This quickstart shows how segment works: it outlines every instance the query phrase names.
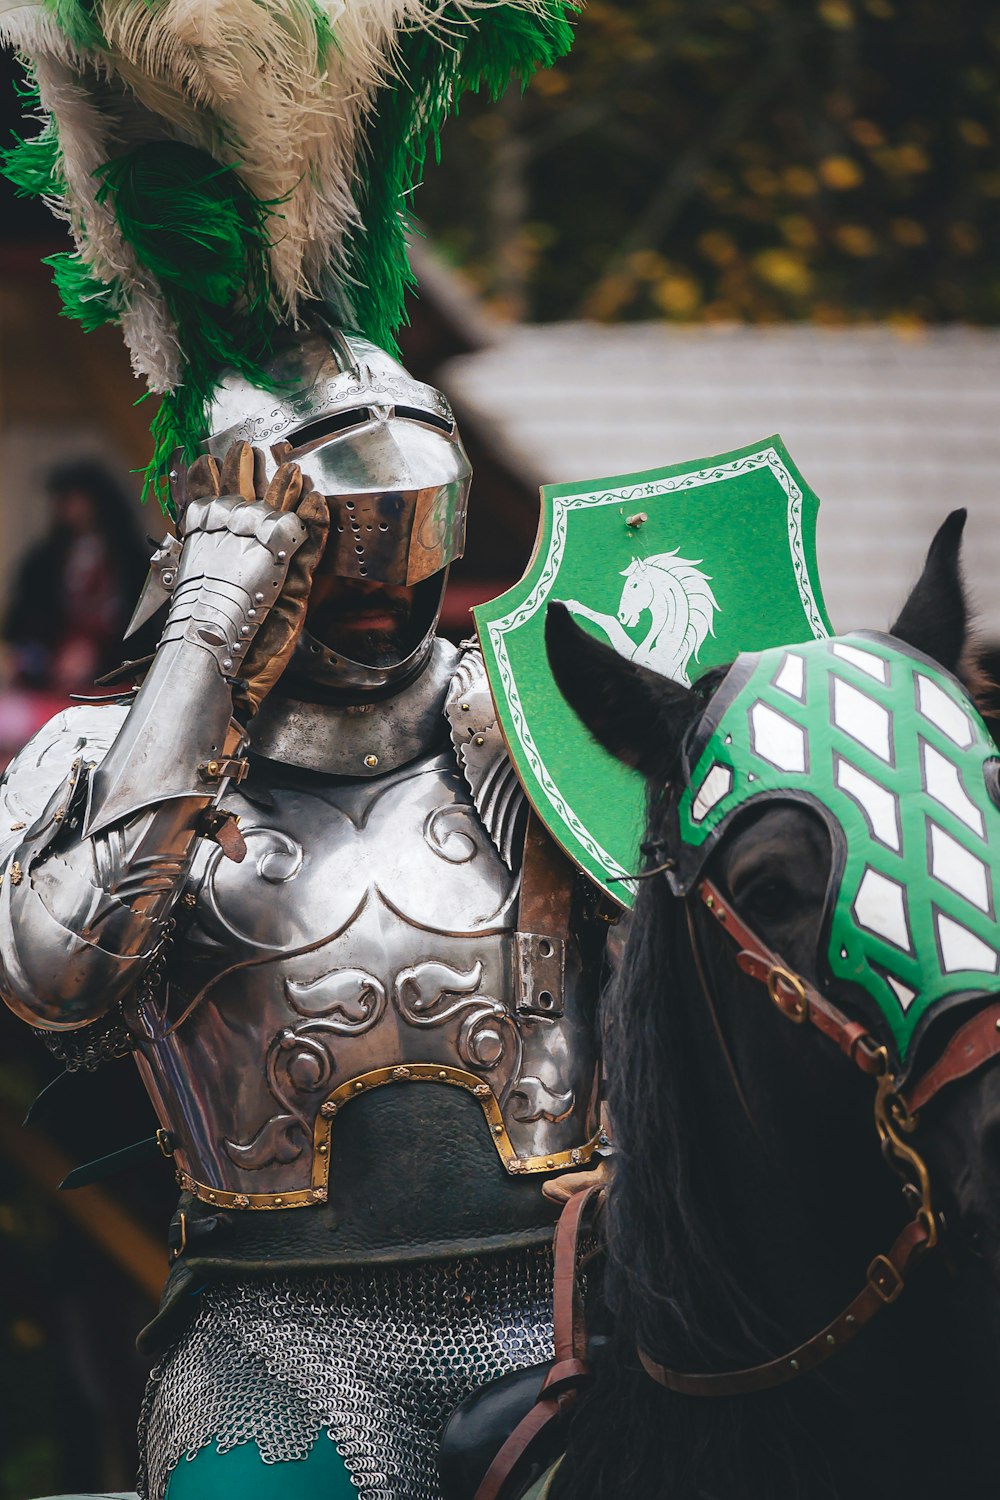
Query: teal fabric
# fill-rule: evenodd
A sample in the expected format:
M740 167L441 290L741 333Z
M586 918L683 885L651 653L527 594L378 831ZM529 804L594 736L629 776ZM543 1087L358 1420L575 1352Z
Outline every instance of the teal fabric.
M255 1443L249 1442L220 1453L211 1445L201 1450L192 1460L182 1459L172 1474L167 1489L167 1500L221 1500L230 1496L245 1500L357 1500L357 1492L333 1441L322 1433L305 1459L280 1464L265 1464Z

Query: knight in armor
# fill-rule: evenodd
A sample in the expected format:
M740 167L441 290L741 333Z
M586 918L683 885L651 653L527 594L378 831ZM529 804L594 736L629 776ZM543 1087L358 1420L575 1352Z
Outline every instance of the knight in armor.
M259 370L239 360L211 380L198 437L169 466L177 529L156 552L134 624L165 612L158 648L136 691L59 714L16 759L0 791L0 990L6 1003L65 1056L132 1054L149 1094L181 1196L168 1232L172 1265L159 1314L140 1342L156 1359L142 1414L140 1494L154 1500L240 1493L287 1497L360 1493L367 1500L429 1500L438 1493L435 1446L444 1419L464 1394L499 1375L551 1360L551 1235L558 1207L542 1189L561 1174L596 1166L606 1143L601 1133L594 1011L605 926L589 892L530 812L504 748L479 651L436 636L448 565L462 553L471 469L447 401L371 341L311 315L304 329L274 332Z

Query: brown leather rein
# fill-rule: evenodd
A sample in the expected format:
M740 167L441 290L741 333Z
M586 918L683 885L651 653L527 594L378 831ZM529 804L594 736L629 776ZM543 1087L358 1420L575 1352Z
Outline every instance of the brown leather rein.
M916 1129L918 1112L947 1085L970 1075L1000 1051L1000 1000L984 1008L955 1032L934 1064L917 1079L900 1088L891 1072L887 1047L876 1042L863 1024L851 1020L802 977L790 971L740 919L712 882L706 879L698 884L696 894L738 946L737 963L746 974L764 984L777 1009L794 1024L811 1024L876 1083L875 1120L885 1157L903 1179L909 1195L920 1200L914 1218L906 1224L887 1253L876 1255L868 1267L865 1285L840 1315L811 1338L777 1358L742 1370L702 1374L673 1371L638 1349L643 1368L656 1382L680 1394L706 1397L733 1396L771 1389L815 1369L851 1342L882 1308L897 1300L911 1271L938 1242L941 1225L933 1206L928 1168L906 1137Z

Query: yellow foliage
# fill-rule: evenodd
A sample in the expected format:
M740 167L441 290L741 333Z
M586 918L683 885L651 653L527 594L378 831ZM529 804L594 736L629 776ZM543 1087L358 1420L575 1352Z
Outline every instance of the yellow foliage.
M584 307L585 316L601 321L612 321L628 304L633 298L635 293L635 283L633 277L620 273L612 273L603 277L589 292Z
M893 239L899 244L908 248L917 247L926 243L927 233L923 225L911 218L901 217L891 220L891 231Z
M743 176L747 185L756 196L773 196L778 192L779 180L776 174L769 168L762 166L751 166L745 169Z
M877 250L877 242L872 232L863 225L850 224L838 226L834 232L835 243L846 253L859 258L872 256Z
M539 69L532 77L530 87L545 98L553 98L565 93L570 85L570 78L568 72L555 67L550 69Z
M930 161L926 152L922 146L914 142L905 142L895 149L895 155L898 171L903 174L920 174L930 169Z
M806 297L812 289L813 280L812 275L802 256L792 250L784 248L772 248L759 252L753 259L753 266L761 280L781 291L795 297Z
M689 316L694 313L701 303L701 290L694 278L681 271L674 271L665 276L653 287L652 294L659 307L670 316L681 318Z
M854 15L851 5L845 0L820 0L818 11L821 18L825 24L835 29L846 29L854 26Z
M632 253L628 258L629 269L635 277L646 280L655 280L669 270L668 262L657 252L649 249L645 249Z
M819 164L819 173L824 184L831 189L840 191L855 188L863 179L862 170L852 158L842 155L832 155L823 159Z
M972 255L981 248L981 237L976 227L967 222L959 221L949 226L948 234L950 242L957 253L963 255Z
M22 1317L17 1319L11 1323L9 1330L10 1335L14 1343L26 1350L34 1350L45 1344L45 1332L34 1320Z
M783 174L783 184L785 189L790 195L798 197L808 197L816 194L818 187L817 180L813 173L806 168L798 165L786 167Z
M817 232L812 222L803 215L799 214L785 215L779 219L779 226L782 234L788 243L799 249L810 249L815 247L818 242Z
M876 123L867 119L859 118L852 121L848 128L850 134L855 141L864 148L871 149L884 145L885 139L883 132Z
M715 265L722 266L730 264L738 258L739 252L735 242L727 232L720 230L710 230L701 234L697 242L700 252Z
M963 140L968 144L974 147L987 147L990 143L990 136L984 126L976 120L968 119L961 119L958 123L958 128Z

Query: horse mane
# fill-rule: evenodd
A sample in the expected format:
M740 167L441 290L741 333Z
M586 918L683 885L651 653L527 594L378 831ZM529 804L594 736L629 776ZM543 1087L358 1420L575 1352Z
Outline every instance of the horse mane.
M702 1500L689 1476L711 1452L757 1453L759 1471L769 1474L767 1494L775 1500L837 1495L823 1453L815 1450L804 1430L802 1402L814 1399L801 1389L770 1394L766 1410L739 1402L689 1402L657 1386L638 1365L636 1346L685 1369L733 1368L767 1355L768 1347L786 1347L790 1332L767 1319L754 1295L754 1255L745 1233L715 1195L705 1190L723 1157L745 1156L748 1184L761 1169L747 1138L747 1124L722 1068L710 1081L693 1064L698 1028L709 1024L702 1006L678 1002L701 991L682 902L666 897L660 881L643 881L630 922L627 951L601 1006L609 1111L619 1153L605 1217L606 1263L601 1313L608 1318L610 1349L599 1362L594 1385L574 1415L567 1452L551 1491L552 1500ZM694 691L708 701L725 672L717 668L701 679ZM653 839L663 813L653 797L650 809L650 834ZM636 996L658 996L660 1003L636 1005ZM712 1088L713 1108L705 1111L706 1085Z

